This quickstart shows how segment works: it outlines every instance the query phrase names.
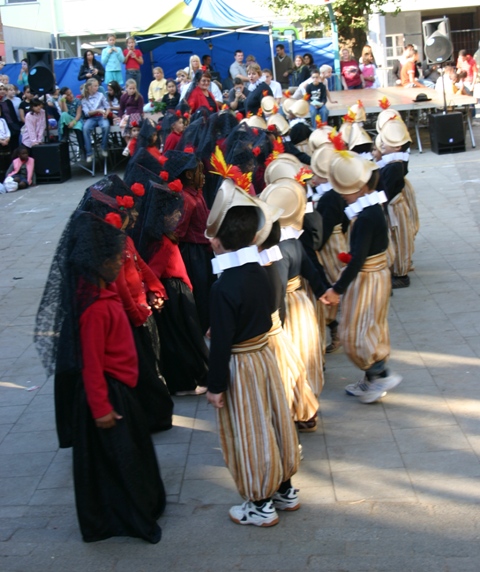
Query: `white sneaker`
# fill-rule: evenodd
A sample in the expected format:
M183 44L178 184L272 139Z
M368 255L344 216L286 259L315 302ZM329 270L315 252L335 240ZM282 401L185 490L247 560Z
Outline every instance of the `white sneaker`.
M355 383L345 386L345 392L349 395L359 397L362 395L364 395L368 388L366 384L368 381L366 376ZM387 393L385 390L381 396L381 397L385 397Z
M86 163L92 163L92 155L87 155L86 158Z
M300 507L300 502L297 494L299 490L291 487L283 494L278 492L273 495L272 499L275 509L283 511L297 511Z
M232 521L238 524L246 525L249 524L262 527L268 527L276 525L279 520L278 515L271 500L266 502L260 507L258 507L251 501L247 501L240 505L233 506L229 511L229 515Z
M108 158L109 154L107 150L102 150L102 156L106 158L107 156Z
M402 381L402 377L397 374L392 374L384 378L378 378L373 381L365 383L366 388L358 398L361 403L373 403L382 397L387 391L392 389L398 385Z

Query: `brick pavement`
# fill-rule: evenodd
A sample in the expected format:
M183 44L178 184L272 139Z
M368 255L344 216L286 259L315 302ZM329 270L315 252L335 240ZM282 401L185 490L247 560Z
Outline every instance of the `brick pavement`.
M222 459L215 430L214 412L203 397L175 398L175 426L171 431L153 436L170 502L160 522L164 539L155 547L138 540L119 538L93 544L82 543L76 520L71 473L71 451L58 449L54 424L52 381L47 382L31 340L34 318L54 249L67 218L92 179L79 175L63 185L44 186L0 197L0 251L2 271L0 278L0 571L79 572L214 571L283 571L358 572L367 571L478 572L480 557L480 407L480 250L479 152L471 149L464 154L443 156L412 152L409 177L417 192L422 227L417 238L411 288L394 292L391 306L392 366L404 376L404 382L380 403L366 406L343 394L343 386L359 377L341 351L327 357L326 385L321 400L319 431L302 437L305 457L294 483L299 487L303 505L300 512L280 515L280 525L270 529L236 526L228 520L227 509L239 499Z

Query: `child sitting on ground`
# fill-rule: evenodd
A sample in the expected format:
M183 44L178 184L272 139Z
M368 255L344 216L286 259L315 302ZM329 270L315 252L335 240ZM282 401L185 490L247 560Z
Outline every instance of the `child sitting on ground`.
M13 154L13 160L6 174L6 178L11 177L18 185L17 190L25 189L35 183L34 163L35 163L33 158L29 157L29 151L25 146L21 146L15 150Z

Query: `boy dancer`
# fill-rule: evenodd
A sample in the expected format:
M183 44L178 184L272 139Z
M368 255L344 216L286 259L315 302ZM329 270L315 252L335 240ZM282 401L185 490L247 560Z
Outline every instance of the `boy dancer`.
M268 344L268 333L271 327L272 294L265 270L261 265L257 247L252 245L257 231L263 227L264 218L254 199L234 184L230 179L226 179L218 191L207 222L206 234L216 255L216 268L222 270L221 277L212 285L210 311L211 333L210 362L207 398L218 410L220 438L225 461L245 502L229 510L230 519L239 524L251 524L262 527L277 525L278 519L276 509L292 511L301 507L296 491L289 480L297 471L299 460L298 443L277 364Z

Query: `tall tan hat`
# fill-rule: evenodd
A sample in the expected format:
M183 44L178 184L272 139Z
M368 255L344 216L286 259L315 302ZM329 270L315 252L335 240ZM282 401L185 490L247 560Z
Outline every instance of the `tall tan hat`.
M267 121L267 127L273 125L276 127L277 131L281 136L285 135L289 132L290 128L289 124L281 114L277 113L270 116Z
M248 126L252 128L256 128L264 130L267 130L267 124L265 120L261 117L257 115L253 115L244 120Z
M295 165L300 169L303 165L299 159L294 155L289 153L280 153L276 158L276 160L280 160L287 161L294 164Z
M328 135L334 129L330 126L323 126L323 127L315 129L312 133L309 138L310 146L313 152L322 145L326 143L330 142Z
M365 160L355 153L350 151L341 151L336 153L331 161L329 169L328 178L335 191L343 195L353 194L359 191L369 180L373 171L378 169L378 166L373 162Z
M229 209L236 206L248 206L257 208L259 213L259 224L257 232L262 229L266 221L263 212L259 207L255 199L238 186L230 179L225 179L218 190L213 204L207 220L207 227L205 231L205 236L210 239L214 238L217 234L221 226Z
M360 126L359 123L353 123L352 126L348 146L350 150L355 147L359 145L367 144L368 143L372 143L372 139L363 127Z
M287 117L288 117L291 108L297 100L296 100L292 98L287 98L281 103L282 109Z
M353 123L349 121L344 121L340 127L339 129L339 133L341 133L343 140L348 147L349 144L352 128Z
M396 147L412 141L405 123L397 118L393 118L385 123L379 133L382 141L387 145L391 147Z
M360 101L350 107L349 110L355 117L354 121L357 122L365 122L366 120L366 113L364 108Z
M376 129L379 133L384 124L389 120L394 117L398 117L401 119L400 113L396 110L392 108L388 108L380 112L377 117L376 124Z
M329 170L330 164L335 155L335 150L332 144L324 144L313 153L310 166L313 172L318 176L324 179L329 179Z
M264 225L257 233L254 240L254 244L258 246L262 245L268 237L271 231L274 222L278 220L283 213L283 209L271 204L268 204L259 198L255 198L255 203L256 201L258 207L262 210L265 221Z
M268 204L283 209L283 212L279 219L280 225L284 227L291 226L298 230L302 229L306 203L306 194L303 186L295 180L289 179L279 179L274 183L268 185L260 195L260 199L264 201Z
M266 114L271 114L275 112L276 104L275 98L272 96L264 96L261 101L261 105L262 111Z
M277 158L268 165L265 171L264 175L265 183L268 185L275 182L279 179L285 178L294 179L301 167L301 163L300 165L295 164L294 162L279 158Z
M307 101L300 99L301 100L296 100L290 108L290 114L294 115L295 117L300 118L306 117L310 115L310 107Z

